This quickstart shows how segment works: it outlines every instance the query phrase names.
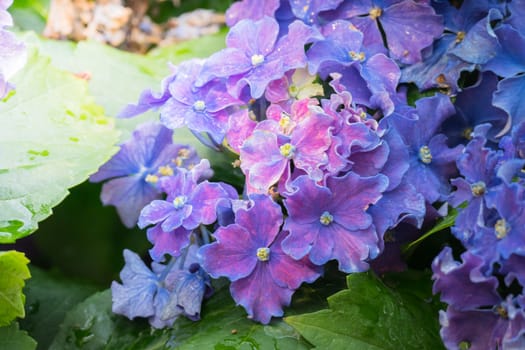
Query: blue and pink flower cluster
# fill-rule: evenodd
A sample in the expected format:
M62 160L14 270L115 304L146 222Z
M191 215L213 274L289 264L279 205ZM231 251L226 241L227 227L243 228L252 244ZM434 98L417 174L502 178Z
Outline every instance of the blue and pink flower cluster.
M126 265L121 274L122 284L113 282L114 311L129 317L148 317L154 327L168 326L181 314L197 320L202 299L211 292L210 278L228 277L232 298L247 311L249 317L264 324L281 315L301 283L311 283L322 275L324 264L334 260L343 273L405 269L399 248L409 231L420 235L423 222L438 217L447 204L460 210L452 231L463 247L460 263L448 247L433 260L434 289L449 306L440 315L443 341L448 348L518 348L525 343L525 233L524 161L525 155L525 32L525 1L335 0L327 1L245 0L234 3L225 15L230 29L226 39L226 48L203 60L191 60L173 67L160 92L144 91L136 104L127 106L121 115L128 118L154 108L160 112L160 124L142 124L116 155L92 177L93 181L110 180L103 185L102 202L116 206L125 225L146 228L154 263L151 271L133 252L125 251ZM171 130L185 126L202 142L213 149L235 155L234 165L245 175L243 184L211 180L213 172L208 161L199 159L192 147L174 144Z

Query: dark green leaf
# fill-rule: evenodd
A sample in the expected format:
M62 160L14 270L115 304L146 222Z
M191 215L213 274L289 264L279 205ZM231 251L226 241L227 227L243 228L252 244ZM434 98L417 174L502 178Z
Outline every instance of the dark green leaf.
M438 330L437 314L434 303L420 299L420 291L412 293L402 288L391 289L371 273L350 274L347 279L348 288L328 298L329 309L307 314L286 317L285 321L294 327L298 332L318 349L422 349L443 349ZM426 288L428 293L428 279Z
M0 350L33 350L36 348L37 344L34 339L33 339L24 331L19 330L18 322L12 322L9 326L1 327L0 330Z
M458 214L458 210L454 208L451 208L447 216L444 217L437 222L435 226L416 240L410 243L403 248L403 252L405 253L415 247L419 244L424 240L436 233L446 229L454 225L456 219Z
M146 320L138 320L130 321L111 312L111 298L110 291L96 294L79 304L68 313L51 347L56 350L79 349L133 349L137 350L174 348L181 349L216 349L220 350L241 349L309 349L310 345L291 327L279 319L275 319L268 325L262 325L247 319L245 311L235 305L229 294L228 286L223 284L213 296L205 302L201 321L193 322L182 317L176 321L172 329L158 330L151 329ZM296 294L291 308L285 309L288 314L313 311L326 305L326 297L342 287L340 283L322 280L314 285L303 286Z
M24 290L26 297L26 318L20 321L21 327L29 332L33 338L38 341L38 349L47 349L54 337L67 312L74 306L96 291L95 287L82 283L76 283L72 281L53 276L46 272L35 267L31 267L32 278L28 282Z
M24 304L25 298L22 290L25 284L25 280L31 276L27 265L29 261L24 254L16 251L7 251L5 252L0 252L0 326L4 326L8 325L17 317L24 317L25 313L24 308Z

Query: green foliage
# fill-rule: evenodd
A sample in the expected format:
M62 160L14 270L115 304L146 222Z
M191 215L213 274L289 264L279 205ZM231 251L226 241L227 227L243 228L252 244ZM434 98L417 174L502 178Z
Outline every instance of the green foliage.
M49 12L50 0L15 0L9 10L12 15L14 20L15 26L22 30L34 30L40 32L44 30Z
M0 132L0 184L0 243L10 243L36 230L38 223L50 215L52 207L61 202L68 193L67 189L82 182L112 155L117 150L114 146L117 136L112 123L87 94L87 87L84 81L68 73L60 71L52 67L48 59L32 52L25 68L15 77L16 93L0 103L0 121L2 125Z
M28 279L31 276L27 265L29 261L24 254L16 251L8 251L6 252L0 252L0 327L8 325L17 317L24 317L25 313L24 308L24 304L25 298L22 290L25 284L24 280Z
M24 331L19 330L18 322L13 322L8 326L0 327L0 350L34 350L37 344L34 339L33 339Z
M329 308L312 313L286 317L285 321L292 326L305 338L318 349L368 349L372 350L385 349L439 349L443 348L439 335L439 326L437 320L437 304L427 302L420 297L429 293L430 279L425 280L418 276L419 284L409 283L409 287L401 287L408 281L415 281L411 278L390 277L390 283L397 281L398 286L394 289L390 288L371 273L351 274L347 278L348 288L328 298Z
M193 322L181 317L176 322L172 329L158 330L151 329L144 320L130 321L111 312L111 295L109 290L104 292L95 294L73 309L68 313L62 326L50 349L54 350L83 349L133 349L137 350L173 348L182 349L219 349L223 350L244 349L309 349L308 343L301 339L300 335L281 320L275 320L269 325L261 325L246 318L245 310L235 306L229 295L227 288L223 288L206 303L203 312L203 319L197 322Z
M410 253L411 250L419 245L423 241L429 237L450 227L454 225L456 219L458 214L458 210L454 208L450 208L449 213L444 217L439 220L434 227L421 236L421 237L405 246L403 249L403 253Z
M26 295L26 317L20 321L21 327L30 333L33 338L38 341L38 349L47 349L58 331L59 327L68 311L97 290L94 286L83 283L76 283L70 280L55 276L48 273L35 267L31 267L31 278L28 282L24 290Z

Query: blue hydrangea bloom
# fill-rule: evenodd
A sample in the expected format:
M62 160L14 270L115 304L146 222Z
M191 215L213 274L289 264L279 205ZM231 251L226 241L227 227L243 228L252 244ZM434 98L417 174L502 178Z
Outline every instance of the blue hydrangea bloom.
M187 251L182 264L182 259L173 261L166 265L153 263L151 270L146 266L137 254L126 249L124 253L125 265L120 274L122 284L114 281L111 286L112 296L112 312L123 315L131 319L138 317L148 318L151 325L156 328L171 326L178 316L183 315L193 320L198 320L200 316L200 310L203 298L208 297L212 291L209 277L200 267L197 261L197 246L190 246Z
M200 162L194 149L188 146L173 144L172 137L172 131L157 123L146 123L138 126L132 135L131 139L123 143L119 151L94 174L90 178L90 182L98 182L110 180L103 185L101 199L104 205L114 205L124 225L131 228L136 224L141 210L147 204L153 200L161 197L161 191L157 184L160 177L173 175L177 171L177 167L193 166Z
M427 202L432 203L438 200L445 200L450 192L449 178L457 173L455 162L462 150L463 146L459 145L454 148L449 148L446 143L447 137L439 132L443 121L454 114L454 109L449 97L441 94L418 100L415 109L407 109L399 113L395 112L381 121L382 125L395 128L409 151L409 162L410 166L403 180L415 187L418 192L422 194Z

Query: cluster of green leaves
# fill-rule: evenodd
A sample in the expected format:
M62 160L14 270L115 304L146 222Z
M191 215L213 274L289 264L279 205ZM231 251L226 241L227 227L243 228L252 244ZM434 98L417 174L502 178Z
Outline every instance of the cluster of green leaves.
M243 309L235 305L229 294L228 285L222 281L211 299L205 301L201 321L193 322L183 318L178 319L171 329L153 330L145 320L132 321L111 312L111 292L107 290L89 295L94 288L53 277L35 269L27 289L27 318L20 323L38 342L38 348L58 350L81 349L85 350L98 349L216 349L220 350L253 349L436 349L442 348L438 333L439 328L435 314L440 305L431 297L431 285L427 275L416 273L389 275L381 279L370 273L353 274L346 277L347 289L340 290L342 286L333 279L323 279L310 286L303 286L294 297L292 305L286 311L289 316L284 319L275 319L268 325L262 325L247 319ZM20 343L28 336L21 332ZM10 326L5 332L15 332Z

